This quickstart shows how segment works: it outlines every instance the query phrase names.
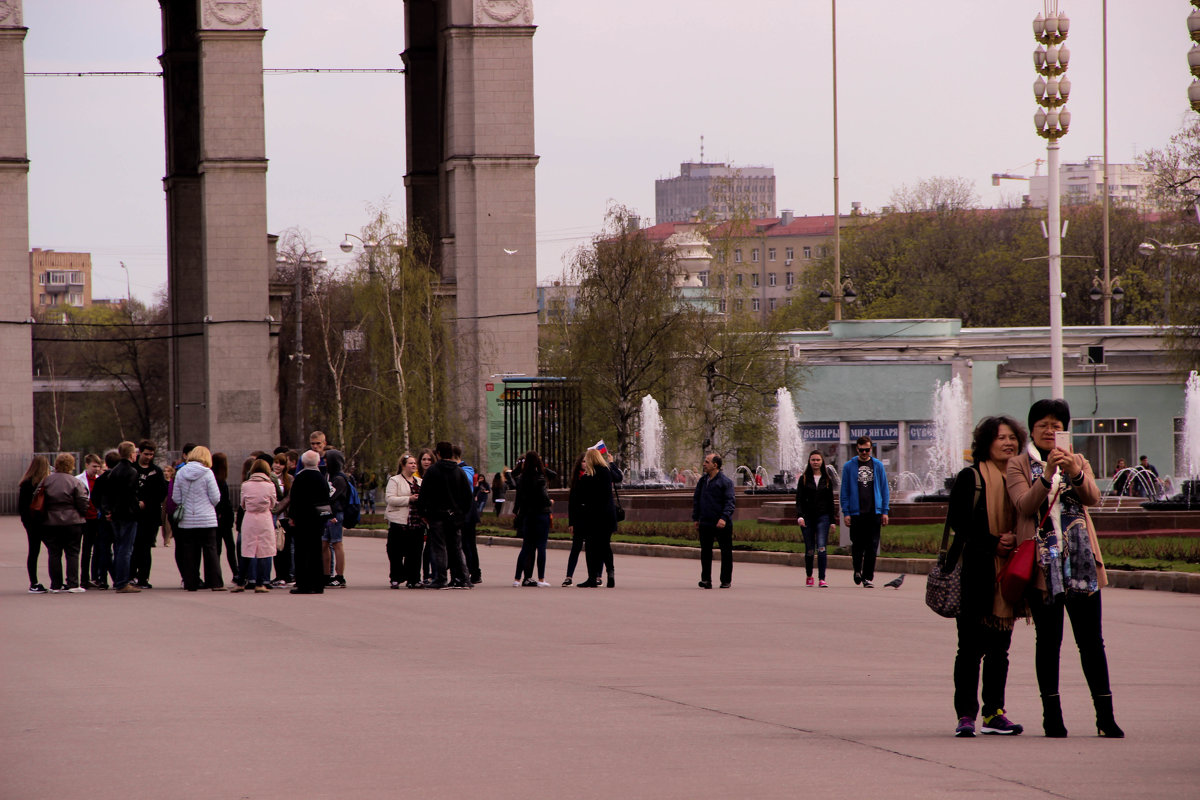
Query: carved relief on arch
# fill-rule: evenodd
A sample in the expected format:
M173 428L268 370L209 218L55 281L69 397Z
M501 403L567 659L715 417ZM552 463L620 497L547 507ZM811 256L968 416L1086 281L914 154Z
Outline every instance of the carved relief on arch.
M22 0L0 0L0 28L18 28L23 27L22 14Z
M262 28L262 0L199 0L201 7L201 28L206 30L257 29Z
M533 25L532 0L474 0L474 21L476 26L519 25Z

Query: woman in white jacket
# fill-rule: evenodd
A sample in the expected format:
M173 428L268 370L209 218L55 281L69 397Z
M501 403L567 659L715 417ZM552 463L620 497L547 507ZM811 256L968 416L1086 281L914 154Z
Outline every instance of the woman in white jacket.
M390 477L386 487L386 507L385 516L389 524L387 543L387 553L390 565L390 587L398 590L402 581L411 589L420 589L421 560L425 526L411 510L411 506L418 496L420 481L416 474L418 465L416 457L406 454L399 459L399 474Z
M182 516L174 526L177 543L177 558L185 590L196 591L201 587L199 576L200 555L203 554L205 585L214 591L225 591L216 542L217 520L216 508L220 500L220 493L212 468L212 455L206 447L198 446L189 452L187 462L177 471L171 498L181 508Z

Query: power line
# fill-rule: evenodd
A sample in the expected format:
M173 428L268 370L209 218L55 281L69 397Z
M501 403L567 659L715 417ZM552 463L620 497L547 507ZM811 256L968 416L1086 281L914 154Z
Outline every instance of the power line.
M320 74L401 74L405 73L405 68L263 68L263 75ZM162 77L164 72L158 71L72 71L70 72L29 72L23 73L27 77Z

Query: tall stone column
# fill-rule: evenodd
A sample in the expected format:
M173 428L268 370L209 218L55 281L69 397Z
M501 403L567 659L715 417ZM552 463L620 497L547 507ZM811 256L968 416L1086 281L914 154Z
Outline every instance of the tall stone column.
M500 465L483 465L487 429L485 384L497 374L537 375L535 173L532 52L533 16L531 0L442 0L433 14L429 0L406 0L406 84L410 124L407 187L409 223L433 232L445 287L453 294L455 306L455 392L466 426L466 449L473 462L492 470ZM433 193L429 166L437 158L437 192Z
M26 141L26 122L23 44L27 30L23 25L22 0L4 0L0 5L0 284L5 288L0 294L0 393L0 454L31 454L34 446L33 425L31 328L25 321L30 317L31 276L29 262L28 211L28 182L29 164Z
M169 297L174 333L171 371L172 445L193 441L235 456L278 442L277 366L270 359L269 270L266 229L266 170L262 68L262 1L160 0L164 22L164 52L162 57L167 124L167 178Z

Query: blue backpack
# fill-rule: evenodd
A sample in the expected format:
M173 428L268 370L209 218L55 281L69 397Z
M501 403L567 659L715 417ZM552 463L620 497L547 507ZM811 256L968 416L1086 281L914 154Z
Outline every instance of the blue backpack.
M348 486L349 492L344 513L343 528L350 529L357 527L361 519L361 503L359 495L355 485L355 481L347 476L346 481Z

